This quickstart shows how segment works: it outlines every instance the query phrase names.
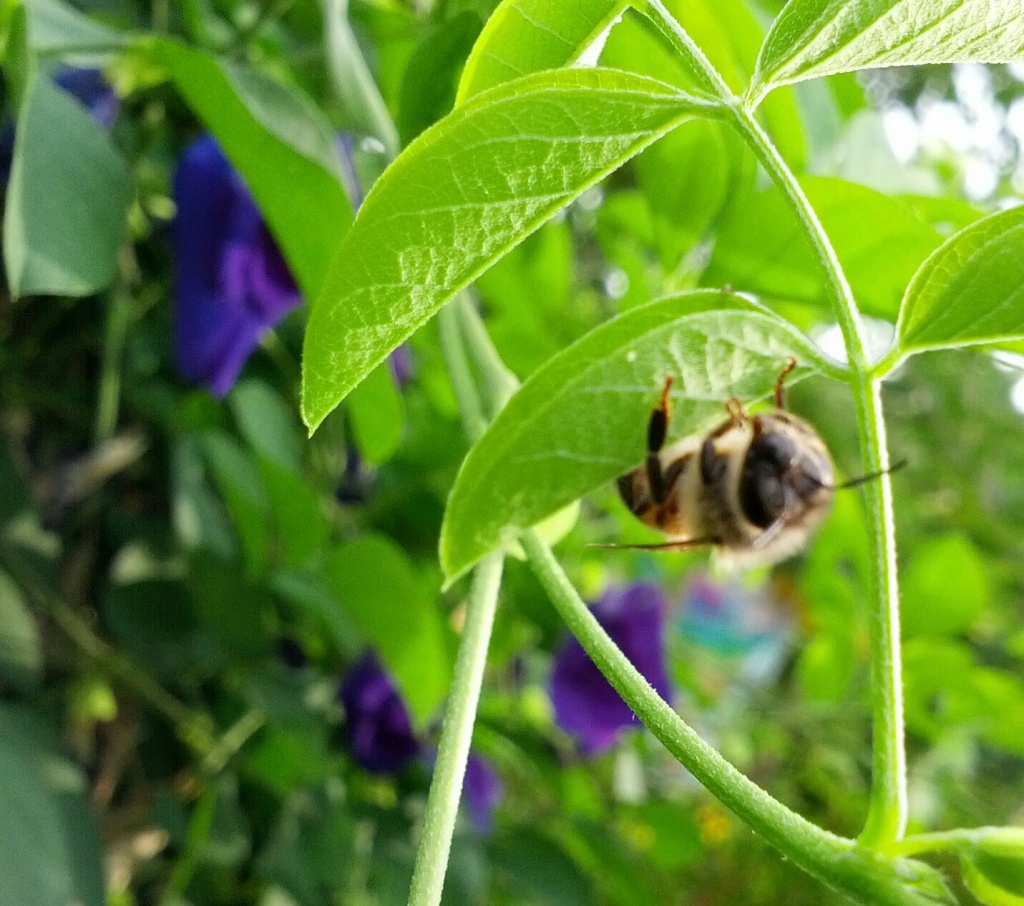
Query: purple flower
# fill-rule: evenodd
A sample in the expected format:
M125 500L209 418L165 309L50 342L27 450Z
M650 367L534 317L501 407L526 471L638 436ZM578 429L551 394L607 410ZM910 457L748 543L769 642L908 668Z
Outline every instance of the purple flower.
M635 715L603 676L577 641L569 637L556 653L550 691L558 725L575 737L584 755L595 755L612 746L624 728L638 725ZM634 584L623 588L608 590L592 609L598 621L634 665L661 696L667 699L671 695L662 648L665 602L659 586L650 584Z
M463 802L472 824L477 833L483 835L490 834L493 829L493 813L504 797L504 786L496 770L481 756L470 751L467 763L463 786Z
M396 688L373 652L367 652L346 677L339 692L339 697L345 709L345 732L349 748L354 760L369 772L377 774L391 774L399 772L420 753L420 745L413 733L410 715Z
M223 396L230 389L261 337L302 301L297 286L247 187L210 135L203 135L185 150L175 174L174 194L177 210L173 233L176 262L176 303L175 350L178 369L187 380L207 385L216 396Z

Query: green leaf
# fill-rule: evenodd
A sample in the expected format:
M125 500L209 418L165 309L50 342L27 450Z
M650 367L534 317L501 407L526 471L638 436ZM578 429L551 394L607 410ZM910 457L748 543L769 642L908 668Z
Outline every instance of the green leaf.
M38 628L18 587L5 573L0 572L0 689L7 683L22 691L29 692L36 688L42 673L42 650Z
M489 842L488 853L491 864L507 886L527 902L542 904L546 906L587 906L595 901L595 892L585 873L557 842L527 826L519 826L514 831L507 831Z
M412 143L376 184L361 208L357 222L341 244L321 298L314 307L307 330L303 363L303 416L313 430L355 385L457 292L578 195L701 107L700 102L654 80L595 68L542 73L493 89L464 105Z
M668 374L676 376L671 438L688 435L724 417L723 402L732 395L749 402L767 394L789 356L801 363L795 379L816 368L827 368L816 349L794 329L759 306L732 295L701 290L670 297L629 312L597 328L545 364L526 381L471 450L463 464L450 497L442 529L441 562L449 579L457 577L490 551L587 492L636 466L644 458L647 420Z
M1024 20L1018 0L791 0L776 19L762 48L747 100L756 105L773 87L831 74L877 67L964 62L994 63L1020 61L1024 56Z
M914 553L905 576L901 606L904 635L950 635L966 632L991 601L991 589L985 564L975 547L961 535L927 539Z
M238 382L230 393L228 401L240 431L254 451L286 469L299 471L302 461L302 447L295 412L270 384L257 379L249 379Z
M305 563L326 544L330 533L330 528L317 490L301 472L291 470L270 459L259 457L257 461L259 475L266 490L282 562L297 566Z
M1001 855L994 855L973 850L961 853L961 861L964 884L977 899L986 906L1024 906L1024 854L1016 857Z
M73 296L91 295L107 286L113 278L124 233L130 190L129 177L124 163L105 132L78 102L56 87L45 74L36 71L31 78L18 118L14 157L7 197L3 234L4 260L11 291L18 296L47 294Z
M914 276L906 292L900 312L893 357L924 350L1012 340L1024 338L1024 206L989 215L955 234L927 259Z
M86 795L86 781L75 764L60 754L55 737L36 715L4 704L0 709L0 812L7 817L0 829L0 902L22 906L104 906L104 895L100 842Z
M422 583L404 552L388 538L378 535L365 535L354 541L337 548L326 558L323 571L324 579L392 675L417 725L423 727L447 693L451 678L451 664L447 651L442 622L434 597L426 594Z
M266 568L269 549L268 505L265 491L257 469L253 462L233 439L221 432L213 432L203 440L204 451L215 482L235 525L246 567L250 574L259 574Z
M485 25L466 62L455 101L457 105L484 91L531 73L569 66L626 7L626 0L594 0L584 3L566 3L562 0L502 0Z
M220 61L207 54L166 39L154 39L150 45L155 58L168 69L178 90L214 136L253 194L307 299L316 298L333 254L352 221L352 207L342 187L339 164L330 127L310 101L284 85L242 65Z
M481 27L480 17L473 11L464 11L434 25L423 36L409 60L401 85L396 122L403 145L407 144L425 129L452 110L464 62L472 49Z
M369 464L376 465L387 461L395 452L401 444L404 414L401 396L387 361L372 370L367 377L350 395L347 402L354 440L361 455Z
M830 178L808 177L800 180L828 233L863 311L894 320L905 288L916 269L941 243L942 236L901 202L860 185ZM725 285L777 299L825 304L827 295L820 268L803 232L781 193L773 188L754 193L735 206L718 231L715 247L702 281L709 285Z
M27 16L29 48L39 55L57 55L73 51L77 56L83 53L90 52L101 54L112 51L126 44L129 39L124 35L84 15L73 7L58 0L27 0L24 4Z

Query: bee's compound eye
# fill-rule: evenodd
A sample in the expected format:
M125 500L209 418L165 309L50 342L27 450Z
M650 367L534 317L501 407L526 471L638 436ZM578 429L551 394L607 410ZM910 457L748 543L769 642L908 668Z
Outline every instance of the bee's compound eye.
M740 478L739 499L744 517L753 525L760 528L766 528L778 520L785 512L787 501L786 476L796 452L792 439L781 432L764 433L752 441L745 457Z

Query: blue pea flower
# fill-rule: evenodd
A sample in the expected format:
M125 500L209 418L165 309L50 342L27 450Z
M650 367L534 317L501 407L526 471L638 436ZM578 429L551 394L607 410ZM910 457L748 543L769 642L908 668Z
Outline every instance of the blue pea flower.
M197 138L183 153L174 178L174 199L178 210L173 229L176 274L175 353L178 370L187 380L206 385L215 396L223 396L232 387L244 364L264 334L301 302L300 293L285 261L247 187L210 135Z
M402 770L421 753L421 746L413 733L410 715L404 702L374 653L368 651L357 663L345 679L338 694L345 711L345 733L349 749L354 760L367 771L376 774L395 774Z
M414 734L408 708L374 652L368 651L351 670L341 685L339 698L345 709L345 734L348 747L353 759L368 772L380 775L397 774L420 756L429 767L436 757L436 752L427 751ZM493 827L493 812L504 797L504 787L495 769L483 757L470 752L463 784L463 803L473 827L480 834L489 834Z
M595 755L611 747L625 728L638 725L635 715L596 667L577 640L569 637L557 651L550 686L550 692L558 725L575 738L583 755ZM594 616L627 657L662 697L668 699L671 693L663 653L665 601L659 586L639 583L608 591L593 607Z
M473 827L479 835L489 835L493 830L493 813L504 797L504 786L497 772L486 759L472 751L468 758L463 786L463 802Z

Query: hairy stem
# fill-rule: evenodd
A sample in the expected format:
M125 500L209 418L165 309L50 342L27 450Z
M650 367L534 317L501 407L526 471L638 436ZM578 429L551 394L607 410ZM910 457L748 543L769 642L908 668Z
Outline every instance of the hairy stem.
M461 334L462 317L458 307L461 300L457 297L443 307L438 314L438 325L441 349L449 379L457 400L464 430L471 443L482 434L487 424L484 414L480 395L477 391Z
M1024 828L1014 827L980 827L914 835L888 845L887 850L891 854L908 855L930 852L948 851L957 852L967 849L982 848L990 855L1011 857L1019 859L1024 853Z
M937 873L925 865L904 860L897 861L825 831L785 807L728 763L721 755L701 739L656 692L608 636L571 585L548 546L531 530L520 537L530 564L558 612L592 659L643 723L692 774L727 807L796 864L826 884L859 903L904 906L952 902Z
M434 774L429 792L422 835L416 858L408 906L436 906L440 901L463 783L500 587L504 557L499 551L484 559L475 569L467 607L466 621L459 647L450 697L445 715ZM471 310L468 299L458 296L439 312L440 342L450 380L457 399L465 431L471 441L480 437L488 422L483 414L484 400L478 391L466 352L465 322Z
M883 473L879 479L864 486L872 547L872 600L876 603L869 617L871 652L871 692L873 715L873 781L867 821L860 840L869 846L899 839L904 833L907 816L906 761L904 743L898 583L891 482L889 475ZM752 114L743 110L736 110L736 124L778 186L782 189L814 246L827 282L834 311L842 331L851 369L851 382L865 472L881 472L890 468L880 381L871 377L868 350L858 307L831 243L802 188Z
M463 782L498 598L504 558L500 551L488 556L476 567L467 607L466 621L459 647L451 693L445 716L434 773L428 798L423 831L416 859L408 906L436 906L440 901Z
M870 618L871 666L871 693L873 716L873 780L867 820L860 839L865 845L882 845L903 836L907 817L906 762L904 744L898 585L891 480L885 473L877 481L867 484L864 489L871 528L873 609ZM679 53L698 68L706 81L733 110L733 123L791 205L815 251L827 285L832 306L843 335L851 372L850 382L853 393L865 472L888 470L889 460L879 379L873 376L867 341L857 303L830 240L800 184L752 113L739 104L715 69L660 0L646 0L643 8Z

